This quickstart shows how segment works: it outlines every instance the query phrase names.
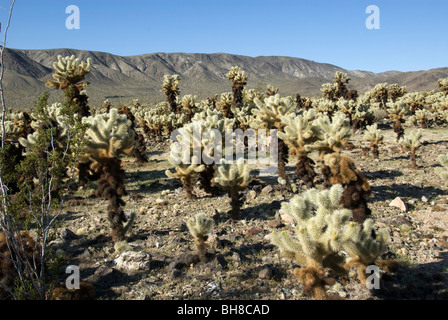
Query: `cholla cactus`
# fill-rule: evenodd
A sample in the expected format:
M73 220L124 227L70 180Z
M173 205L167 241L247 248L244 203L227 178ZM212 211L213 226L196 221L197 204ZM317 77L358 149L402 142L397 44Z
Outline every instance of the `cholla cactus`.
M176 140L171 146L170 158L170 162L176 165L181 162L185 164L191 163L191 157L194 156L198 157L198 164L203 164L205 168L201 170L199 180L205 192L215 194L216 190L213 185L213 179L215 171L215 163L220 160L223 153L222 147L225 145L225 131L233 128L235 119L223 119L221 113L216 111L209 110L206 112L200 113L196 113L191 122L185 125L177 131Z
M261 93L256 89L247 89L249 90L244 89L243 92L243 101L249 104L249 105L253 105L255 104L254 102L255 98L261 99L263 94Z
M325 179L324 186L328 187L334 185L340 184L345 188L341 199L341 203L346 209L350 209L353 215L353 219L355 222L362 223L371 215L371 211L368 207L368 203L371 191L370 186L367 180L360 170L356 168L353 160L338 153L334 153L324 156L324 163L326 170L323 170Z
M126 115L131 122L131 130L134 131L135 141L135 147L133 153L133 155L140 164L148 162L148 157L146 154L146 143L143 135L136 130L136 119L131 109L132 107L135 111L136 107L135 104L138 104L138 99L134 99L133 104L135 105L130 108L126 106L122 106L118 109L118 113Z
M285 125L282 121L282 117L287 115L295 111L295 107L294 100L288 97L284 98L280 97L277 93L276 95L265 98L263 102L257 98L254 101L257 107L253 109L252 113L254 116L254 120L250 127L257 129L263 129L267 130L276 129L282 133ZM289 179L286 173L285 167L287 162L289 151L286 144L280 139L278 142L278 173L279 177L285 180L288 187L289 187Z
M282 117L282 120L285 124L284 132L278 132L279 138L283 140L288 146L292 156L297 157L296 172L297 177L301 179L308 188L314 187L314 178L316 174L313 167L314 165L314 161L308 157L308 153L311 149L312 144L319 138L319 129L313 121L315 119L316 113L314 109L309 110L297 115L291 114Z
M339 98L336 103L337 108L339 112L343 113L349 120L351 125L353 125L353 121L352 119L353 115L356 111L357 107L357 102L353 100L346 100L342 98Z
M366 104L358 103L351 117L352 117L352 125L355 130L357 129L364 128L368 125L372 124L374 121L374 117L375 119L374 113L371 109L370 105Z
M264 95L266 98L277 95L279 91L279 88L273 86L269 84L268 84L266 89Z
M374 224L373 220L367 219L361 226L355 222L352 222L346 225L342 233L343 250L347 253L349 257L345 267L347 271L353 266L357 267L358 278L364 286L367 280L366 275L366 270L368 266L373 265L378 258L387 251L388 245L390 238L388 231L385 229L380 230L374 239L372 236Z
M388 93L390 100L394 103L397 99L401 97L407 93L407 91L406 87L400 86L397 84L390 84L388 88Z
M197 164L198 160L194 156L192 159L192 163L188 164L183 162L174 162L172 159L171 162L175 164L175 172L173 173L167 169L165 173L169 178L175 178L180 179L184 188L187 199L191 200L194 198L193 189L193 183L194 179L198 173L205 171L205 166Z
M240 84L245 85L246 81L247 81L248 77L246 76L244 71L241 71L241 68L237 66L233 66L226 75L227 79L233 82L239 83Z
M382 109L386 109L387 102L388 100L389 94L388 89L389 91L388 84L386 83L380 83L375 86L368 94L368 96L372 102L373 101L379 103L379 107Z
M425 95L421 92L410 92L401 97L400 102L408 109L410 114L414 115L417 110L419 110L424 109L425 105Z
M314 125L320 129L317 141L313 144L313 148L319 152L319 156L318 160L321 161L324 155L328 153L338 152L342 151L352 135L352 131L349 120L346 116L340 113L338 113L333 116L332 120L327 116L320 116L314 120Z
M21 132L21 128L20 127L15 125L13 121L6 121L8 120L4 121L5 131L3 135L3 129L1 125L0 128L0 134L3 138L4 136L4 141L10 142L13 141L17 141L19 138Z
M186 121L189 122L193 116L196 110L196 106L195 101L197 98L197 96L195 95L187 95L183 97L182 96L181 103L183 110L185 110L186 114Z
M252 114L252 111L255 107L255 105L245 104L242 105L244 106L240 109L236 109L238 108L231 106L231 111L234 116L236 126L244 131L250 128L251 123L253 122L255 118Z
M448 181L448 154L443 154L445 155L439 155L437 159L438 159L438 161L442 166L442 168L436 168L435 171L445 183L446 182Z
M438 79L437 83L441 91L444 92L445 96L448 96L448 78L440 78L442 79Z
M121 167L121 161L118 157L123 154L132 155L135 147L135 136L134 132L131 128L131 122L126 115L119 115L117 109L113 108L108 114L100 114L93 117L83 118L83 123L89 124L89 128L86 132L86 140L87 150L82 158L83 162L91 162L90 169L94 171L96 175L100 176L98 183L97 196L101 196L109 201L108 211L108 218L112 228L112 238L114 242L123 241L128 227L123 225L127 220L122 207L125 204L121 197L126 194L123 177L124 173Z
M187 220L187 226L189 231L193 237L195 242L199 258L203 261L205 261L206 255L206 249L211 246L207 242L208 236L210 232L213 227L214 223L212 219L207 217L204 213L200 213Z
M80 62L79 58L75 58L75 56L71 56L63 57L59 55L58 58L58 62L53 63L53 66L56 71L53 75L54 80L49 80L45 83L47 87L65 91L70 94L71 102L80 106L80 110L79 114L83 117L90 116L90 109L87 104L88 97L85 93L84 88L89 84L86 82L82 82L88 73L90 73L92 64L90 58L87 59L87 62L83 61Z
M255 117L255 121L252 125L252 128L257 129L275 129L282 130L285 124L281 122L281 117L295 111L295 105L292 99L286 97L284 98L277 94L275 96L271 96L267 98L262 101L255 97L254 102L257 107L252 112Z
M338 85L335 83L325 83L321 86L323 87L320 89L324 98L326 99L334 102L338 100L337 93L338 89Z
M363 140L367 141L371 144L369 146L375 159L378 159L379 155L379 144L382 144L384 140L384 136L381 131L382 130L378 129L377 124L375 124L370 126L366 127L366 131L363 137Z
M314 108L315 108L317 113L328 116L330 119L337 109L337 106L335 102L331 100L324 98L319 98L319 99L313 101Z
M42 113L45 119L38 119L35 121L31 122L31 126L35 131L27 136L26 139L22 137L19 138L19 142L24 148L29 148L37 142L39 137L41 129L47 129L52 128L53 141L53 145L61 150L65 147L65 143L69 129L67 116L61 114L62 103L54 103L53 105L47 106L43 108Z
M418 167L416 163L416 150L418 150L422 145L422 131L423 130L419 129L413 131L401 138L399 142L405 150L410 151L410 154L411 166L413 169L417 169Z
M86 132L87 138L87 146L88 150L85 156L91 159L99 162L103 159L119 157L122 154L131 155L135 145L134 142L134 133L131 129L131 122L126 115L119 115L117 108L112 108L108 114L100 114L93 117L83 118L83 123L89 124L89 128Z
M170 107L171 111L172 112L177 113L178 110L176 101L176 97L180 94L179 87L179 83L180 79L179 75L175 74L176 75L165 75L163 79L162 90L160 91L165 93L167 97L167 101Z
M337 84L339 97L337 98L344 97L344 99L348 91L345 86L345 85L352 79L348 77L347 73L344 73L337 71L334 76L333 82L334 82Z
M414 125L418 125L422 128L429 128L434 121L435 123L437 115L425 109L420 109L422 110L416 110L414 115L409 116L409 117L407 121L408 123Z
M394 132L395 132L397 137L397 141L398 141L403 137L404 133L404 129L402 125L402 124L405 120L406 108L402 103L389 103L388 106L387 110L388 114L390 120L394 122L393 127Z
M230 92L226 92L221 94L220 99L216 105L216 108L222 113L223 117L228 118L233 118L234 116L231 110L233 104L234 98L233 94Z
M241 200L239 192L245 190L249 184L252 178L251 178L249 169L249 165L244 163L244 159L240 159L235 163L227 163L223 160L220 164L217 165L216 177L214 179L215 184L227 191L228 195L231 199L231 208L232 206L231 215L232 219L236 220L240 220L240 212Z
M50 88L61 90L65 90L71 85L77 85L79 82L84 80L86 75L91 72L91 59L88 57L87 62L81 61L73 55L69 57L63 57L59 55L58 58L58 62L53 63L53 66L56 71L53 75L54 80L47 81L46 86ZM85 83L81 85L83 87L87 85Z
M299 111L303 109L306 110L308 110L312 108L312 102L310 98L306 97L301 97L300 94L296 94L296 98L295 99L296 103L296 107Z
M226 75L227 79L233 82L232 89L234 101L233 99L233 106L238 109L241 109L243 105L243 93L244 85L246 85L248 77L246 76L244 71L241 71L241 68L237 66L231 68L229 72Z
M273 231L271 241L278 246L285 257L292 259L305 268L295 269L294 272L300 282L304 282L306 294L312 295L314 299L326 299L326 294L323 279L325 275L325 268L329 267L338 272L345 266L344 258L339 253L344 252L349 253L349 259L358 259L358 261L373 263L387 248L388 239L385 230L380 233L381 239L371 239L371 220L366 221L362 228L356 223L350 222L351 212L347 209L340 209L339 205L343 192L342 186L334 185L328 190L319 191L315 189L311 189L301 195L294 196L288 203L282 204L282 210L292 218L296 224L294 236L286 231L279 233Z

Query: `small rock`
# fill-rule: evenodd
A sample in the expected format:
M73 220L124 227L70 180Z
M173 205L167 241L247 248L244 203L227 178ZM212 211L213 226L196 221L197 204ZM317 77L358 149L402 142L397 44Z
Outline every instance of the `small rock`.
M149 270L150 266L151 256L144 252L125 251L116 259L114 261L115 266L119 269L129 272L134 272L140 270Z
M216 294L220 292L221 291L220 284L215 281L211 282L206 285L206 292L210 294Z
M396 197L389 205L389 206L394 207L396 207L400 209L401 211L406 212L407 210L406 204L403 201L400 197Z
M273 187L270 185L268 185L262 189L261 192L261 193L266 194L268 194L272 192L273 191Z
M239 263L241 262L241 258L239 254L236 252L235 251L232 255L232 260L235 262Z
M432 209L433 211L442 212L446 210L446 209L436 204L434 205L433 205Z
M176 279L181 277L182 275L182 271L178 269L173 269L171 275L172 279Z
M83 236L87 234L88 232L88 228L86 227L82 227L80 228L76 231L76 235L79 236Z
M426 196L422 196L421 199L421 201L427 203L428 202L428 198Z
M443 249L448 249L448 242L446 241L438 241L437 244L437 246Z
M245 235L255 235L263 231L264 230L259 227L252 227L247 230L246 229Z
M79 239L79 236L78 236L73 232L69 229L65 228L61 233L61 238L66 241L70 241L72 240Z
M280 220L276 219L272 220L270 220L268 221L268 225L273 228L279 228L283 226L284 225Z
M114 271L113 269L104 265L102 265L94 272L94 276L102 278L104 278L112 274Z
M266 267L264 268L259 272L258 277L261 279L267 279L271 277L272 275L272 269L270 267Z
M292 217L282 210L284 209L280 209L279 213L282 221L285 223L293 223L294 221Z
M159 199L156 199L155 203L157 204L155 205L163 206L168 204L168 201L164 200L165 199L157 198Z
M280 177L278 179L278 183L281 185L286 185L286 180Z
M257 195L256 191L252 190L250 190L247 198L249 199L247 200L255 200L255 199Z

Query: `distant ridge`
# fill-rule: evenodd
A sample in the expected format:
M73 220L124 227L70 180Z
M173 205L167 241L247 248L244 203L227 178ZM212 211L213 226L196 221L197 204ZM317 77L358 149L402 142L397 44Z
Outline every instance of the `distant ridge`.
M92 84L87 88L91 106L99 105L107 98L114 104L129 103L136 97L143 103L153 103L164 101L165 97L160 91L163 75L168 74L179 74L181 78L180 87L181 95L194 94L201 98L231 91L231 84L224 76L232 66L240 66L249 77L247 88L259 88L263 91L268 83L280 88L281 95L294 95L298 93L304 96L321 95L320 88L323 83L331 81L336 71L347 73L352 79L348 87L363 92L370 90L378 83L384 82L404 85L411 91L437 89L437 79L448 77L448 67L421 71L407 72L391 71L380 73L356 70L347 70L334 65L297 58L277 56L266 56L252 57L222 53L209 54L175 53L157 53L129 56L119 56L103 52L68 49L29 50L7 49L5 53L5 64L6 72L4 82L6 100L10 106L18 108L29 108L37 97L47 90L44 83L50 78L53 71L52 63L56 61L58 55L66 56L73 55L83 60L91 57L93 65L92 70L87 79Z

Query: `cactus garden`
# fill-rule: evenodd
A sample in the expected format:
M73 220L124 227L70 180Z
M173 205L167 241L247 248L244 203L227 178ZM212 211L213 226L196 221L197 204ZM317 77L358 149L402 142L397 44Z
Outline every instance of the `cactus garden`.
M225 74L230 90L202 100L195 93L183 94L181 76L168 74L161 78L159 89L167 98L154 105L135 98L126 105L115 105L108 100L98 107L89 103L89 74L94 65L71 56L61 57L54 64L54 79L47 82L50 93L64 92L65 102L50 104L44 94L37 106L7 114L2 129L2 184L8 191L7 205L25 245L18 254L32 259L43 252L39 244L45 234L45 250L52 253L34 267L52 278L45 295L48 299L162 300L181 299L305 300L448 299L448 189L447 174L448 133L446 111L446 79L439 79L440 91L410 92L396 84L380 83L364 93L349 90L350 77L337 71L332 82L322 84L321 97L283 96L280 88L269 85L263 90L246 87L251 75L235 65ZM37 204L34 195L44 186L50 186L47 196L57 200L58 213L50 211L50 217L56 217L51 229L40 234L40 221L32 209ZM1 265L1 282L8 285L17 284L13 265L8 262L8 243L4 234L0 241L4 255ZM65 268L70 265L79 266L82 291L65 290ZM267 163L250 162L250 156L262 152L276 156L276 171L266 171ZM32 285L27 289L0 292L5 299L35 292ZM37 161L51 152L67 160L42 163ZM233 144L245 132L247 137ZM368 287L376 280L378 288Z

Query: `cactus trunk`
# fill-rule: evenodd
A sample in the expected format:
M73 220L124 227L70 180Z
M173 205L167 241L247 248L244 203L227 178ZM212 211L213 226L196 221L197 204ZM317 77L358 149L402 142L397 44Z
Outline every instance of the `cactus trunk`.
M404 128L402 126L401 120L399 119L397 119L394 124L393 127L393 129L397 136L397 141L398 141L403 137L404 133Z
M108 200L108 219L111 224L112 230L111 235L114 242L123 241L125 237L123 223L127 221L124 212L122 208L125 204L121 197L126 194L123 177L124 172L121 168L121 161L116 158L103 159L100 169L101 176L98 182L98 188L96 194Z
M214 195L218 194L217 193L217 189L214 187L213 182L214 174L215 176L216 167L213 163L212 165L207 165L205 166L205 170L199 173L199 178L200 184L203 189L205 192Z
M234 220L238 220L241 218L240 209L241 203L240 199L240 195L238 191L234 188L233 188L228 191L228 192L231 199L231 218Z
M416 163L416 152L415 148L411 148L410 152L411 168L413 169L417 169L418 167Z
M181 181L183 185L187 199L190 200L194 199L195 197L193 193L193 184L192 186L193 178L195 178L189 175L186 175L181 178Z
M286 173L286 165L289 153L289 148L283 140L279 139L278 142L278 173L279 177L285 180L288 187L290 186L290 183L288 175Z
M375 143L371 145L372 151L372 152L374 159L378 159L379 157L379 148L377 144Z
M300 153L298 157L298 161L296 165L297 169L296 170L296 176L304 182L307 188L313 188L314 186L314 178L316 174L313 167L315 163L312 159L308 157L306 153Z
M206 243L206 235L204 240L204 237L195 237L195 243L197 250L198 256L200 260L200 261L205 262L206 260L206 254L208 245Z
M323 268L319 266L315 266L314 265L304 268L298 268L294 270L294 274L295 274L299 282L300 282L305 286L304 291L306 295L312 296L314 300L326 300L327 296L325 288L325 283L323 279L325 272Z

